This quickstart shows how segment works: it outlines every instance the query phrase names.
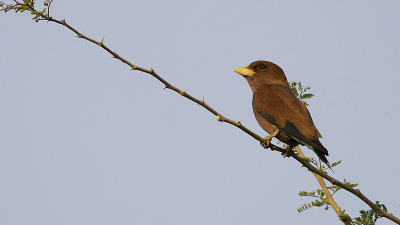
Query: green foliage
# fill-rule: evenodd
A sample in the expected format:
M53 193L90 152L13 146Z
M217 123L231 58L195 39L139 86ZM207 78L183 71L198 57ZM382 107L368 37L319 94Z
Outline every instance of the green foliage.
M31 15L33 15L32 19L36 21L37 22L40 20L47 20L49 17L49 11L51 4L53 0L45 0L43 4L44 4L45 7L41 10L39 10L39 11L34 8L35 4L35 0L23 0L23 2L19 2L17 1L16 0L14 4L7 4L1 1L0 2L0 12L2 11L7 12L11 10L12 10L16 13L22 13L25 11L29 11Z
M339 214L339 218L343 221L348 223L352 223L352 217L351 219L350 215L346 214L344 209L343 211L342 209L340 216Z
M326 201L326 196L322 189L318 189L315 191L310 191L308 192L303 190L298 193L300 196L304 196L308 197L317 198L317 200L312 201L308 203L306 203L299 207L297 210L299 213L312 207L315 206L317 207L326 206L326 209L328 209L328 205ZM327 187L330 192L332 196L338 191L342 188L336 185L332 185ZM350 186L354 187L358 185L359 184L351 184L351 183L344 180L344 182ZM341 162L336 162L335 166L339 164ZM316 161L313 159L312 159L312 160Z
M310 202L311 203L306 203L304 204L296 210L299 212L299 213L314 206L319 207L326 205L326 200L324 192L320 189L317 189L317 191L313 191L309 192L305 191L300 191L299 194L301 196L306 196L315 198L319 198L318 199Z
M368 210L363 210L359 211L360 215L359 217L351 218L347 213L346 215L345 210L342 211L340 216L339 217L344 221L349 223L353 225L375 225L376 222L378 218L380 218L379 213L372 209ZM378 201L377 200L375 204L381 209L385 211L387 211L387 208L382 204Z
M313 97L315 95L311 93L305 93L311 89L311 87L309 86L303 87L300 81L296 82L297 81L290 81L289 83L288 81L289 87L290 87L293 94L298 98L307 106L309 105L305 100L305 99L309 99Z
M379 213L372 209L369 210L361 210L360 213L360 217L355 217L352 222L352 223L356 225L374 225L379 217ZM377 200L375 204L381 209L385 211L387 211L387 209L384 204L380 204L379 200L378 202Z
M352 188L356 187L357 186L359 185L357 184L353 184L349 182L344 178L344 183L348 186Z
M354 225L374 225L379 217L380 218L379 214L375 210L371 209L369 210L363 210L359 211L360 215L359 217L351 218L351 216L345 213L345 210L342 210L339 217L342 221L347 222ZM301 191L298 193L300 196L304 196L308 197L317 198L316 200L304 204L296 210L300 213L312 207L317 207L326 206L326 209L328 209L328 205L326 201L325 194L320 188L315 191ZM332 196L338 191L343 188L336 185L331 186L327 187L329 190ZM344 179L344 183L348 186L352 188L358 186L358 184L352 183ZM384 204L382 204L378 201L376 201L376 205L383 210L388 211ZM341 162L339 161L332 164L332 168L337 165Z

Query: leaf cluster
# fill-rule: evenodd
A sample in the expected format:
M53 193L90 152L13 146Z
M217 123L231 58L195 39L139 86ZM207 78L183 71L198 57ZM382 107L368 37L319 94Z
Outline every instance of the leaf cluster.
M301 191L298 193L300 196L304 196L308 197L317 198L316 200L304 204L296 210L300 213L314 206L318 207L325 206L327 210L329 206L326 200L326 196L323 190L322 189L318 189L315 191ZM327 168L322 163L318 163L314 158L308 158L304 157L302 158L314 164L318 167L319 167L321 171L325 171ZM329 191L332 196L341 189L343 189L341 187L336 185L332 185L327 187ZM349 182L347 182L344 178L344 183L349 186L351 187L355 187L359 184L353 184ZM332 163L331 167L337 166L337 165L341 163L341 161L337 161L339 162Z
M343 221L349 223L353 225L374 225L380 216L378 212L372 209L368 210L359 210L360 216L352 218L347 214L343 208L339 217ZM300 191L298 194L301 196L316 198L316 200L304 204L296 210L300 213L312 207L319 207L326 206L327 210L329 206L326 200L325 194L320 188L315 191ZM332 196L337 192L343 188L336 185L331 186L327 187L330 192ZM349 182L344 178L343 183L352 188L357 187L359 184ZM381 209L387 212L387 209L384 204L382 204L378 201L376 201L376 205ZM318 163L312 158L306 158L304 159L314 164ZM337 166L342 161L339 161L332 164L331 167Z
M306 192L308 191L300 191L298 194L301 196L306 196L315 198L319 198L318 199L304 204L296 210L300 213L314 206L319 207L326 205L327 205L325 194L321 189L317 189L316 191Z
M22 13L25 11L29 11L31 15L33 15L32 19L36 21L37 22L40 20L45 20L50 17L49 16L49 12L51 4L53 0L45 0L43 4L45 7L41 10L39 10L39 11L34 8L35 4L35 0L23 0L23 2L19 2L15 0L14 0L15 4L7 4L1 1L0 2L0 11L4 11L5 13L11 10L12 10L16 13Z
M15 4L7 4L1 1L0 4L0 11L8 12L10 10L14 10L15 14L16 13L20 12L21 13L25 11L31 11L31 13L34 9L34 4L35 4L34 0L23 0L23 3L22 3L15 1Z
M309 197L318 198L318 199L309 203L306 203L297 209L298 212L301 212L314 206L319 207L326 205L326 209L328 209L328 205L326 201L325 193L320 189L315 190L317 191L312 191L308 192L303 190L298 193L300 196L304 196ZM331 195L332 196L340 190L343 188L341 187L336 185L332 185L327 187ZM342 181L348 186L352 188L353 188L359 185L358 184L349 182L345 179ZM331 167L337 166L342 161L337 161L339 162L332 163ZM321 171L322 170L326 170L328 168L324 168L322 167L320 162L319 166ZM315 163L315 159L312 158L307 160L314 161Z
M311 87L309 86L303 87L303 86L300 81L296 82L297 81L291 81L289 82L288 83L290 88L293 94L298 98L307 106L309 105L305 100L305 99L309 99L313 97L314 95L315 94L309 93L305 93L311 89Z
M352 219L349 215L345 213L345 211L344 209L339 217L346 222L347 222L354 225L375 225L376 222L380 217L378 212L372 209L368 210L361 210L359 211L360 215L359 217L356 217ZM387 212L387 209L385 205L380 203L381 202L377 201L374 203L381 209Z

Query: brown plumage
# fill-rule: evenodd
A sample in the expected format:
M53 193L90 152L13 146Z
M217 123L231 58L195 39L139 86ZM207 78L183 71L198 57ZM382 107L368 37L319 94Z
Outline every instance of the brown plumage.
M329 166L329 163L325 156L328 156L328 152L318 139L322 137L315 125L308 110L304 104L292 93L283 70L277 65L271 62L265 61L257 61L252 63L247 67L241 67L234 70L245 78L249 84L253 93L253 99L252 104L254 113L257 121L262 128L270 134L274 134L275 130L280 132L274 137L287 144L291 147L297 146L299 144L307 146L316 153L321 160Z

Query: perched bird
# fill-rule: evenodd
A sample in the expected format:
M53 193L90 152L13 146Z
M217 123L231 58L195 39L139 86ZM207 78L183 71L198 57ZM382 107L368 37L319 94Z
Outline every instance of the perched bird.
M277 65L268 61L256 61L245 67L239 67L233 71L243 76L248 82L253 93L252 105L254 114L258 123L270 136L265 138L267 143L264 147L268 146L272 138L275 137L279 140L288 145L287 151L287 155L292 152L291 149L299 144L304 145L308 147L317 154L320 159L329 166L329 163L326 157L328 153L327 149L323 146L319 140L322 136L314 124L310 114L306 107L292 92L288 84L287 79L282 69Z

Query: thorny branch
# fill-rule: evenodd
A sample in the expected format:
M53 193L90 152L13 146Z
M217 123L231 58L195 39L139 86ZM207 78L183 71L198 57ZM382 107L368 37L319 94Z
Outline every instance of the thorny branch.
M137 70L149 74L164 84L166 89L170 89L184 97L200 105L214 115L218 121L228 123L240 129L261 143L266 144L266 141L260 136L256 134L241 124L240 121L235 121L225 117L207 104L205 103L204 99L197 99L186 92L176 87L168 82L160 76L152 69L146 69L135 65L119 55L104 44L103 40L97 41L84 35L68 24L65 20L58 20L51 17L45 10L41 11L37 11L33 6L33 0L23 0L24 3L18 2L17 0L13 0L16 5L7 5L1 2L1 7L0 11L8 11L13 9L16 10L18 5L26 8L23 10L28 10L35 16L34 18L37 22L43 20L53 22L61 25L67 28L76 34L78 38L82 38L99 46L111 54L115 58L128 65L133 70ZM326 173L313 166L307 161L297 154L291 154L292 157L314 174L318 175L329 181L331 184L336 185L344 189L353 194L363 201L379 214L379 216L387 218L395 223L400 224L400 219L389 213L381 209L357 189L355 189L336 179L330 176ZM271 143L268 147L272 150L287 154L286 150ZM52 0L47 2L50 6ZM330 206L334 205L331 201ZM336 212L338 210L334 208Z

